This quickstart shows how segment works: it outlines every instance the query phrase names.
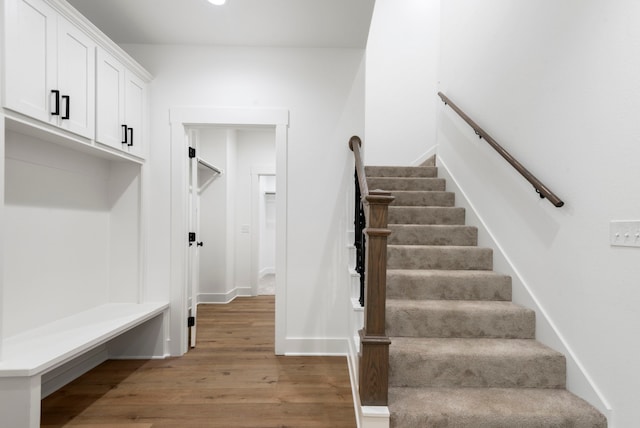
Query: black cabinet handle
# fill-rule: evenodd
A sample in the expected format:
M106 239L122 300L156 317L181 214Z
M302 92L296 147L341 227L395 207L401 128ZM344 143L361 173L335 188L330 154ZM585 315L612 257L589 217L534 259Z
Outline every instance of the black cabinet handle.
M60 118L67 121L70 117L70 96L68 95L63 95L61 99L66 100L66 104L65 115Z
M121 124L122 130L122 144L127 144L128 146L128 138L127 127L124 123L122 126Z
M58 116L60 113L60 91L58 90L51 90L51 93L55 95L55 106L52 112L51 113L52 116Z
M128 144L129 147L133 146L134 143L133 128L129 127L131 128L128 128L130 133L130 138Z
M202 247L203 246L203 242L197 242L197 246Z

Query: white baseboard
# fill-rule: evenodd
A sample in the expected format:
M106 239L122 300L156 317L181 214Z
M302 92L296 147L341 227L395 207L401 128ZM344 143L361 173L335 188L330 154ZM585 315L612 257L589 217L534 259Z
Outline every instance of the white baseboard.
M387 406L362 406L360 401L359 392L357 370L358 365L356 360L357 354L350 352L347 357L354 405L357 427L360 428L389 428L390 418L390 413Z
M259 278L261 278L267 275L272 275L276 273L275 271L275 267L268 267L261 269L259 272Z
M103 345L85 353L69 362L42 375L41 384L41 397L44 398L106 361L108 358L108 353L106 345Z
M197 299L199 304L224 304L229 303L237 297L246 297L253 296L251 287L237 287L226 293L200 293Z
M291 356L346 356L348 352L348 341L344 338L285 338L285 350L284 355Z
M434 146L425 152L412 162L411 166L418 166L420 165L428 159L433 156L436 155L437 151L437 146Z

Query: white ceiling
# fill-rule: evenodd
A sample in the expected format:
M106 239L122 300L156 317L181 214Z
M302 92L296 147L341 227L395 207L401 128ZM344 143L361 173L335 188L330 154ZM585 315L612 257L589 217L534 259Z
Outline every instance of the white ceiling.
M205 0L67 0L117 44L133 43L146 44L199 44L235 46L322 47L347 48L365 48L375 0L228 0L225 6L213 6Z

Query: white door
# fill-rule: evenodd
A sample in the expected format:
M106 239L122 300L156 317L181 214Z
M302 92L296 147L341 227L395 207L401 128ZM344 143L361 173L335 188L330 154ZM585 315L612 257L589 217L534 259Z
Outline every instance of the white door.
M196 346L197 316L197 300L199 293L199 249L203 244L201 240L199 226L199 203L198 180L198 162L197 157L190 154L188 171L189 175L188 179L189 185L188 209L189 213L189 244L187 293L190 301L189 314L189 346L192 348ZM196 149L195 132L191 131L189 140L190 142L189 151Z

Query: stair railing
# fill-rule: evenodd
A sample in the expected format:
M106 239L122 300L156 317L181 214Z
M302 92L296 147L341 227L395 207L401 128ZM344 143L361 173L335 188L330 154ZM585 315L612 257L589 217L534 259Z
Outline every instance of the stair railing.
M356 182L356 249L359 244L362 248L361 256L363 264L361 298L361 304L364 304L364 327L359 332L360 339L359 372L359 390L360 398L362 406L387 406L388 399L389 346L391 342L386 333L386 282L387 260L387 238L391 232L388 228L388 206L394 199L390 192L381 190L369 191L361 151L361 139L355 135L348 141L355 158ZM360 229L361 237L357 237Z
M511 165L528 181L532 184L535 190L541 198L545 198L556 207L562 207L565 203L559 198L531 173L517 160L506 150L500 145L485 131L479 126L454 103L446 96L442 92L438 92L438 95L446 105L450 106L464 121L472 127L478 137L485 140L492 147Z

